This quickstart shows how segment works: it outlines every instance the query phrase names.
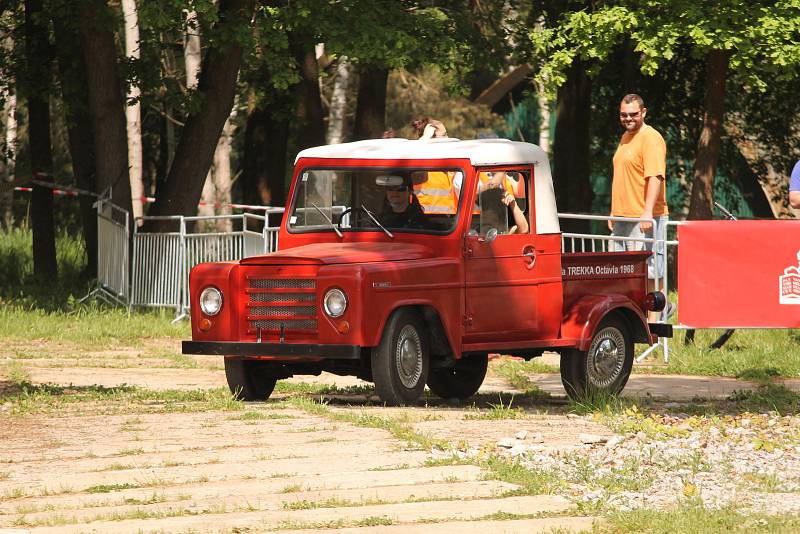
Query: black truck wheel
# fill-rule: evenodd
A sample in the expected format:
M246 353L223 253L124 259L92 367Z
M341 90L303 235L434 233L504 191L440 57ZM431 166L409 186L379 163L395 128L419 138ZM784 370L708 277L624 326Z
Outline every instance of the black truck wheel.
M381 400L390 405L403 405L415 402L423 392L428 375L429 361L429 351L426 333L419 315L412 310L404 309L394 312L387 321L380 344L372 350L371 359L372 375L376 390Z
M447 399L455 398L460 399L465 399L475 394L482 384L486 374L488 365L488 354L481 354L462 357L452 367L434 368L430 370L427 382L428 386L433 393L442 398Z
M272 362L256 360L225 358L225 371L228 384L231 391L236 399L246 401L262 401L267 399L273 391L278 379L272 368Z
M619 317L607 317L600 322L587 351L571 350L562 352L560 366L562 382L569 397L577 401L593 395L615 395L622 391L631 373L634 357L634 346L627 326Z

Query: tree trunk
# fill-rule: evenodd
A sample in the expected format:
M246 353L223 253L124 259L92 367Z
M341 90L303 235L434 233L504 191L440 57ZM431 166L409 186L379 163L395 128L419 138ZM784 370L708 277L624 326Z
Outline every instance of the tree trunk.
M86 70L82 57L80 37L75 25L76 21L54 16L53 23L59 71L67 125L68 142L73 171L78 187L88 191L96 191L93 127L90 114ZM83 274L88 278L95 278L97 274L98 243L97 238L97 215L93 206L95 198L82 194L79 201L84 240L87 254L87 264Z
M184 127L167 180L150 212L154 215L183 215L190 216L195 214L207 173L211 165L220 134L233 106L237 77L242 58L243 50L240 43L233 41L218 47L210 48L205 56L197 89L202 97L201 108L189 117ZM230 35L249 25L254 6L254 0L221 0L219 4L219 20L217 24L222 34Z
M551 114L550 101L545 97L541 87L540 87L538 92L537 101L539 113L539 118L540 122L539 127L539 145L545 153L550 154L550 138L551 140L550 126Z
M133 218L139 218L143 216L143 199L144 195L142 149L141 120L141 106L139 100L142 90L137 86L131 86L127 96L128 101L125 109L127 132L129 177L131 190L132 210ZM125 53L128 58L138 60L140 56L139 41L139 29L137 9L135 0L122 0L122 6L125 24ZM140 219L137 224L142 224ZM130 101L136 101L132 105Z
M184 38L184 60L186 76L186 83L187 89L192 90L197 88L201 65L201 43L200 28L197 19L197 13L194 11L188 11L186 17L186 32Z
M244 143L242 170L242 179L245 203L272 206L284 206L286 201L286 191L287 141L289 129L289 119L282 116L274 117L267 108L252 104L247 120ZM272 107L280 109L280 103L274 103Z
M345 127L347 107L347 100L348 90L351 78L352 64L348 61L346 57L340 57L338 61L331 99L327 131L327 143L332 144L341 143L345 141Z
M15 166L17 135L16 104L16 95L13 91L5 96L5 103L3 111L3 124L5 127L5 145L8 152L3 171L3 181L12 182L15 176ZM13 189L0 193L0 216L2 219L0 222L4 228L9 229L13 224Z
M303 119L298 134L298 149L301 150L306 148L325 144L325 132L324 121L319 84L319 70L314 42L308 37L290 34L290 41L294 57L298 64L301 77L297 88L300 96L300 115Z
M201 66L201 35L196 12L189 10L186 16L186 32L184 36L184 62L186 77L186 87L190 92L197 88ZM214 167L213 162L205 180L201 194L201 201L197 210L198 216L212 216L216 214L215 205L217 198L213 179ZM203 231L211 231L214 226L211 222L199 224Z
M693 219L711 219L713 215L713 194L714 178L719 157L724 116L725 85L728 68L729 52L722 50L712 50L709 55L708 66L707 88L703 126L698 145L698 150L693 170L694 176L688 218Z
M112 16L105 0L87 0L80 15L80 28L87 75L90 108L94 131L97 180L98 188L105 193L111 188L113 204L130 211L132 207L130 183L128 169L127 128L125 116L125 103L121 90L114 36L110 23Z
M372 67L363 69L360 73L353 139L358 140L377 138L381 138L385 128L386 93L388 80L389 68L382 68Z
M590 181L590 127L591 81L586 73L586 64L577 60L569 69L566 81L559 90L556 117L555 137L553 145L553 163L554 185L560 211L574 213L587 213L591 211L593 196ZM565 221L563 231L582 231L587 229L585 221Z
M25 24L27 76L30 83L28 87L28 111L29 121L28 128L31 169L34 178L52 181L52 157L50 139L49 90L50 84L50 48L46 23L41 0L25 0ZM57 264L56 257L52 189L34 185L32 196L31 217L32 221L34 272L39 279L53 281L57 276Z
M212 168L215 208L216 213L220 215L228 215L232 213L231 202L232 173L231 166L231 158L233 137L236 127L233 121L236 114L234 110L223 128L214 156ZM232 223L230 219L216 221L215 227L217 231L228 232L232 231Z

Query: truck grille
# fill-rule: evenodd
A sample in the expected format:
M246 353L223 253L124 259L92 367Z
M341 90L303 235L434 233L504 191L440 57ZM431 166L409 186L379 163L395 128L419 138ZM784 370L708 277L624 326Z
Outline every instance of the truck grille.
M317 328L316 284L314 279L257 278L249 278L247 291L248 295L247 314L248 329L252 332L281 332L285 334L290 334L295 332L307 334L316 332Z

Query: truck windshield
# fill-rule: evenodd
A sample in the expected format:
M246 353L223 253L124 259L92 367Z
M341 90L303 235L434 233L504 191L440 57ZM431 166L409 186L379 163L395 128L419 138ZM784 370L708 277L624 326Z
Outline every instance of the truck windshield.
M391 168L386 169L324 169L306 170L299 177L288 225L290 230L301 231L386 231L379 226L394 232L448 233L456 226L463 173L456 169L423 169Z

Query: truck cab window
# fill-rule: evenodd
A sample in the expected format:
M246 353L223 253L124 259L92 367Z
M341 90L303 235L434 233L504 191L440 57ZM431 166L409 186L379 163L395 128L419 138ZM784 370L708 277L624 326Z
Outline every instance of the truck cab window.
M471 234L486 236L489 231L493 229L500 235L505 235L519 233L528 233L530 229L529 216L526 196L528 177L528 172L498 170L493 170L478 173L477 191L476 201L473 211Z
M459 205L461 171L454 169L431 169L385 168L381 169L312 169L304 171L298 181L288 226L293 231L352 231L379 232L383 231L378 225L390 230L431 233L443 233L452 231L457 221Z

